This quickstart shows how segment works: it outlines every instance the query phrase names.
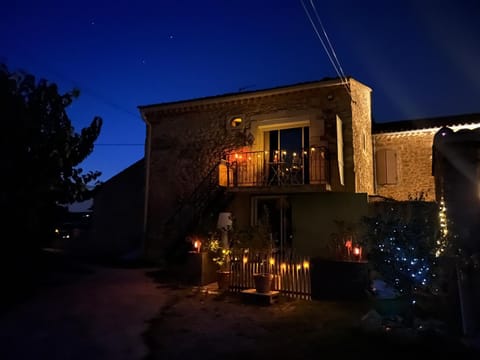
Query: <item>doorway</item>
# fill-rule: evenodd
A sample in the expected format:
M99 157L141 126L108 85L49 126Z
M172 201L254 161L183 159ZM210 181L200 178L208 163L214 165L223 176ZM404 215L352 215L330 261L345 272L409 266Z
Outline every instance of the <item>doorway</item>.
M274 248L282 253L285 251L292 248L293 237L292 222L292 211L290 201L287 196L279 195L274 196L259 196L252 198L253 204L252 225L265 224L270 234Z

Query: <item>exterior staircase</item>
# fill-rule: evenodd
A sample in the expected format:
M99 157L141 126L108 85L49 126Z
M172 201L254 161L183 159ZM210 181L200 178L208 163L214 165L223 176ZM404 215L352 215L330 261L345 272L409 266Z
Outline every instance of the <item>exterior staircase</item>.
M218 181L218 167L221 162L217 162L204 177L189 196L182 201L176 208L172 214L166 221L164 225L164 235L169 241L170 247L167 252L169 259L176 259L180 258L190 250L190 244L185 241L186 237L200 227L208 227L213 231L216 227L216 222L218 214L228 205L234 195L232 193L226 192L224 187L219 186Z

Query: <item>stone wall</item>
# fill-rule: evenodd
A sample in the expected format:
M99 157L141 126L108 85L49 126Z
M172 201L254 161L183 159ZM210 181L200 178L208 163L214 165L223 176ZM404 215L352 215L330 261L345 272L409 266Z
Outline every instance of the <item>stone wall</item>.
M352 139L354 159L355 189L355 193L361 193L374 194L373 152L372 145L371 97L371 91L365 91L364 86L360 85L356 82L351 82L352 106L352 116L354 120L352 126Z
M378 151L384 149L393 150L396 152L397 176L397 184L382 185L376 184L376 194L398 200L402 200L417 199L422 196L424 200L431 201L435 201L435 189L434 178L432 175L432 152L433 138L435 130L429 131L396 133L374 134L373 139L375 155Z

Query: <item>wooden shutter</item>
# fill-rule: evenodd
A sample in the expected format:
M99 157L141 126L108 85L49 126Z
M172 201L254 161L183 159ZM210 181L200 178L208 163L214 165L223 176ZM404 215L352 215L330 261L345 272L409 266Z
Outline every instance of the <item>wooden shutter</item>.
M338 164L339 176L340 184L344 186L344 165L343 144L342 122L342 120L337 116L336 120L337 140L337 156Z
M392 184L397 184L397 168L396 153L394 150L385 149L377 151L376 156L376 176L377 184L381 185Z

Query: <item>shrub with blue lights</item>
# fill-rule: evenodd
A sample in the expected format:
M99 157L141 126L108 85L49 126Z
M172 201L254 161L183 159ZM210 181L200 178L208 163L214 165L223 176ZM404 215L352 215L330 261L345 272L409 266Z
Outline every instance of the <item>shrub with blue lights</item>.
M365 239L368 249L368 258L373 267L381 276L384 281L398 290L401 294L411 297L415 291L429 289L432 280L435 276L435 248L438 235L438 215L432 203L414 201L406 202L382 203L376 204L376 215L363 219L366 226Z

